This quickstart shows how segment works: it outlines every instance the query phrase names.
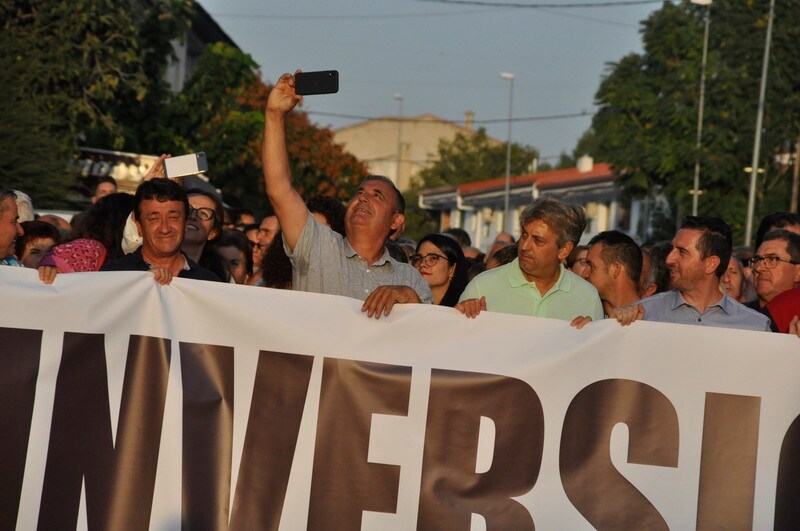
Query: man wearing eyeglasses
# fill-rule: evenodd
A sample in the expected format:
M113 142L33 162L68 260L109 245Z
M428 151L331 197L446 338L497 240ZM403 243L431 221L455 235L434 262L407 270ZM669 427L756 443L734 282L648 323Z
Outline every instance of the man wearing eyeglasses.
M621 307L611 312L611 316L624 325L640 320L764 331L770 331L769 319L763 315L742 305L726 295L720 287L720 279L728 265L732 249L732 228L719 218L689 216L684 221L683 226L676 234L672 241L672 249L666 259L666 264L670 271L672 289L644 299L635 304Z
M100 271L152 271L157 282L161 284L169 284L174 277L214 281L221 281L218 277L189 258L181 250L181 245L184 239L190 207L187 195L183 188L174 181L164 178L157 178L142 183L136 191L134 202L134 221L142 240L142 246L130 254L104 265Z
M265 111L264 147L262 151L266 190L283 233L284 247L292 263L292 287L297 290L346 296L363 300L362 310L371 318L389 314L395 303L430 303L432 299L431 289L415 268L392 259L385 247L386 237L403 226L405 202L402 195L387 177L369 176L362 182L348 206L345 215L345 238L313 218L302 198L292 185L285 135L285 117L303 98L295 92L293 75L284 73L270 92Z
M800 235L785 229L775 229L766 234L755 255L750 259L749 264L753 272L754 284L758 298L745 305L764 314L771 319L773 331L778 331L766 307L768 303L781 293L800 286Z

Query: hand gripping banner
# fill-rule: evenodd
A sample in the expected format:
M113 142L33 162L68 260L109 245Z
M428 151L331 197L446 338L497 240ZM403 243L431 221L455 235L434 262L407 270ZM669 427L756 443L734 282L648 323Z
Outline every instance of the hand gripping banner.
M471 321L451 309L419 305L398 305L387 319L368 319L360 311L361 302L346 298L176 279L162 288L147 273L97 273L60 275L52 286L41 285L34 271L2 266L0 286L0 529L60 529L369 530L794 529L800 522L800 339L786 335L641 322L623 328L613 321L596 322L579 331L562 321L487 313Z

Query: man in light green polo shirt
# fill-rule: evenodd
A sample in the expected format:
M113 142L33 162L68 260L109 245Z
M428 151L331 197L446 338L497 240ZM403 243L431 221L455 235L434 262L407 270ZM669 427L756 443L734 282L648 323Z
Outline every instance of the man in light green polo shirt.
M543 197L536 200L522 212L520 220L522 228L518 246L518 257L511 263L480 274L466 287L456 308L468 317L473 318L483 310L490 311L567 320L580 329L589 320L599 320L603 318L603 308L596 289L589 283L565 268L562 262L578 242L586 226L586 218L582 207L549 197Z

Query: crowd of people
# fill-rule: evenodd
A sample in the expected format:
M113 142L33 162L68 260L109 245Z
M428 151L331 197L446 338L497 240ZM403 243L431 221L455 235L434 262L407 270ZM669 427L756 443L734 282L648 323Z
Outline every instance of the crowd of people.
M578 329L606 317L625 325L641 320L800 334L800 215L786 212L771 213L760 222L754 248L732 246L732 228L720 218L688 216L671 240L638 245L630 236L615 230L598 233L585 245L579 245L587 224L583 207L552 197L539 197L521 212L519 238L503 232L484 253L473 246L468 234L457 227L425 236L417 242L403 237L405 200L389 178L372 175L364 180L346 206L334 198L317 196L305 202L292 183L285 136L286 115L303 99L294 91L294 75L283 74L267 99L262 157L267 195L274 213L259 222L250 210L228 211L216 194L198 188L186 190L178 180L165 178L162 154L134 195L118 192L112 178L99 180L89 209L73 218L71 225L54 216L34 218L30 197L0 186L0 265L35 268L44 283L55 283L59 274L93 271L150 271L159 284L169 284L174 277L339 295L363 300L362 311L371 319L389 315L395 304L428 303L451 307L470 319L486 311L563 319Z

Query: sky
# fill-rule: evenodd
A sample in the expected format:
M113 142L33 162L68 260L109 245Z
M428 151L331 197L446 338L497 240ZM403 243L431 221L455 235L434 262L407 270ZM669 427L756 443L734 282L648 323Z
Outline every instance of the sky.
M538 148L544 162L556 162L560 152L572 153L578 138L591 125L591 115L596 109L594 96L609 63L641 50L640 22L661 5L657 0L637 5L566 8L510 7L537 4L606 3L610 0L512 0L499 7L500 0L466 3L461 0L293 0L289 2L254 0L199 0L239 47L258 63L265 81L274 82L283 72L326 70L339 70L340 86L338 94L307 96L303 107L313 122L336 129L370 118L399 115L401 102L394 96L402 95L402 114L406 117L428 113L463 125L465 111L475 112L475 127L485 127L489 135L505 142L508 136L510 82L500 77L501 72L514 74L511 141ZM565 115L579 115L553 119L540 118Z

